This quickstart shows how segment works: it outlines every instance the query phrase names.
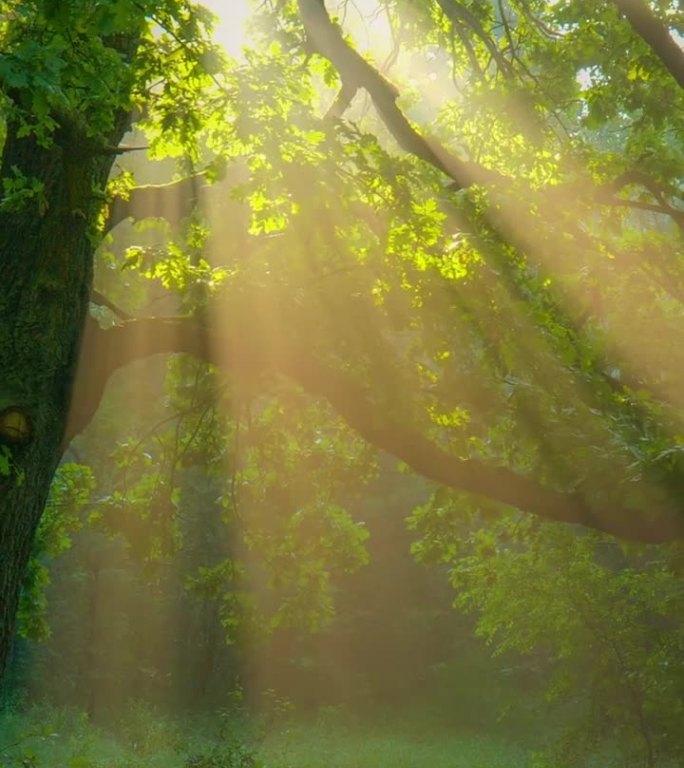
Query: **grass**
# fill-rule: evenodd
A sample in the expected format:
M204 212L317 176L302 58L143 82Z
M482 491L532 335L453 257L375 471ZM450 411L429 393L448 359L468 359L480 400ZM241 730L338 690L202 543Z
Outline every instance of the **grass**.
M216 717L176 719L165 717L144 703L132 703L123 718L104 729L92 725L85 714L73 709L36 705L22 711L8 709L0 712L0 768L550 768L558 763L553 757L533 756L530 746L503 731L482 733L446 727L422 709L401 716L376 710L366 713L323 707L315 717L246 721L243 716L222 712ZM619 750L607 750L582 763L593 768L606 768L627 764L619 761ZM674 768L674 763L662 762L659 766Z
M399 731L376 730L371 727L352 730L329 725L324 728L303 724L289 727L284 733L268 737L262 747L261 753L267 765L291 768L383 768L388 765L394 768L519 768L527 764L526 750L518 746L483 737L444 733L437 737L422 738Z
M0 716L0 767L5 768L203 768L392 768L518 768L526 765L526 752L522 747L487 737L442 732L425 734L410 723L348 724L337 712L306 721L283 723L262 732L261 737L251 743L242 730L242 738L236 731L220 740L208 720L181 724L153 713L147 706L135 705L112 732L91 726L84 714L73 710L36 706L22 713L8 711Z

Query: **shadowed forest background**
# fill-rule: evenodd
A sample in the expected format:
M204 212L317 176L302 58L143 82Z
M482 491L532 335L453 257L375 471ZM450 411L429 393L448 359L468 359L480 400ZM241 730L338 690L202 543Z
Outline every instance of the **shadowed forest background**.
M87 768L370 768L381 766L447 768L673 768L684 764L684 343L684 13L677 2L629 0L274 0L194 4L179 0L24 2L0 2L2 197L0 201L0 670L0 766Z

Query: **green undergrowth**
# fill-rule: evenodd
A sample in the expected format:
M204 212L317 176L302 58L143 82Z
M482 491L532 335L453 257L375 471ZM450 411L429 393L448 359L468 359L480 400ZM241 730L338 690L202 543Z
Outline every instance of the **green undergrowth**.
M520 740L502 733L481 733L427 723L419 711L410 716L389 715L382 711L353 712L337 707L324 708L308 717L301 716L278 720L227 716L225 712L212 716L177 719L164 717L146 704L133 703L122 718L104 728L93 725L85 713L72 709L41 705L22 710L8 709L0 712L0 768L438 768L549 768L549 764ZM602 767L615 765L606 759Z
M125 716L104 728L93 725L85 713L72 709L47 706L34 706L22 712L7 710L0 714L0 768L145 768L267 768L257 753L255 744L246 727L225 732L213 722L194 719L182 721L164 717L146 705L134 703Z
M526 764L524 749L483 737L458 735L445 732L428 734L411 724L391 723L381 716L364 715L361 722L331 708L309 718L278 722L248 722L237 720L227 724L219 718L176 720L161 716L146 706L134 704L123 719L112 726L98 728L90 723L86 714L72 709L36 706L23 711L5 710L0 716L0 767L5 768L169 768L367 768L390 766L398 768L507 768Z

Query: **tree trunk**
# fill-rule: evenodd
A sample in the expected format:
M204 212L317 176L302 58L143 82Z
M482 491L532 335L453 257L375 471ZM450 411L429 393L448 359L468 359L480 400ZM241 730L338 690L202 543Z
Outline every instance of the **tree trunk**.
M0 448L0 676L7 662L24 571L31 553L31 546L61 454L63 437L83 324L88 306L95 238L92 230L114 154L94 151L93 142L61 126L49 147L41 146L34 137L18 136L17 126L9 123L2 153L3 199L0 203ZM123 120L111 137L118 144L125 124Z

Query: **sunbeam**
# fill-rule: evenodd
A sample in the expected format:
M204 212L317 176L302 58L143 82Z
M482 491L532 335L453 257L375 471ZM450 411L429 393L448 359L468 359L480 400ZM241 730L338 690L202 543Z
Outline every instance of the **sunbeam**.
M13 0L0 4L0 669L0 765L15 766L239 768L459 768L473 765L667 768L681 764L684 637L684 407L684 149L684 19L676 3L639 0L581 3L534 0L162 0L60 3Z

